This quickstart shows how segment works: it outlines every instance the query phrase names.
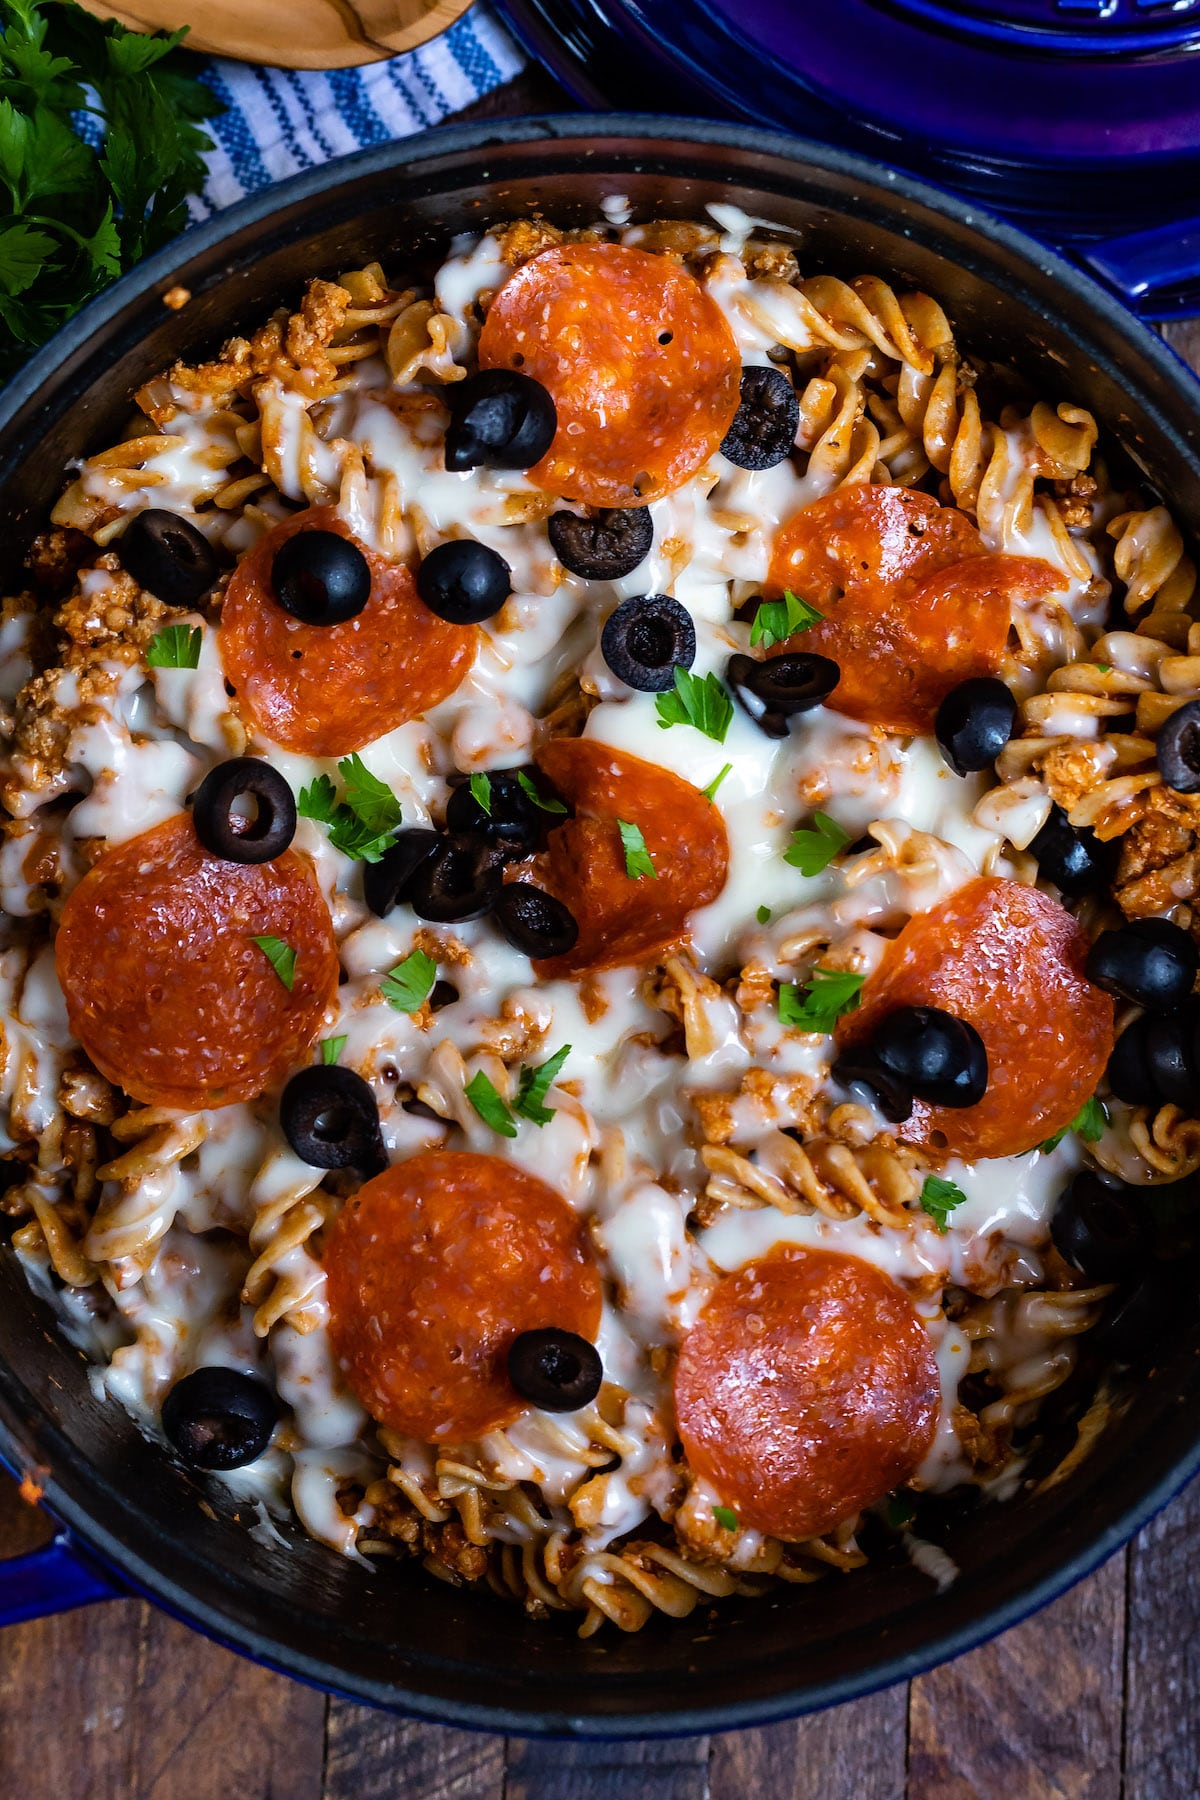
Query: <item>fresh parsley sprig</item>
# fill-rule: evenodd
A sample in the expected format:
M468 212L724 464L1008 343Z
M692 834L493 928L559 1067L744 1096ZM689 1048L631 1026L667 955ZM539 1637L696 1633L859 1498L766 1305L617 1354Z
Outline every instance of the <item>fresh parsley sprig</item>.
M492 810L492 801L491 780L486 772L476 772L470 776L469 787L470 793L483 812L490 817Z
M750 642L752 647L761 646L768 649L799 632L805 631L823 620L824 615L808 602L798 597L790 590L786 590L782 600L761 602L752 623Z
M1095 1143L1101 1138L1109 1122L1109 1114L1103 1102L1093 1095L1085 1102L1069 1125L1059 1130L1039 1146L1043 1153L1048 1153L1056 1149L1069 1132L1074 1133L1088 1143Z
M298 956L297 950L285 941L273 935L257 935L252 937L252 941L260 949L271 965L281 983L289 992L293 990Z
M943 1234L948 1230L949 1214L967 1201L967 1195L956 1183L941 1177L930 1175L925 1178L919 1197L919 1205L933 1219L938 1231Z
M145 659L148 666L161 668L194 669L198 667L203 635L201 626L190 628L182 624L174 624L157 633L146 648Z
M366 768L357 752L337 763L345 788L345 799L339 802L333 782L324 772L301 790L297 803L298 815L328 826L331 845L354 860L378 862L390 845L392 834L402 821L401 805L389 787Z
M726 763L718 773L702 791L704 795L711 805L715 802L715 796L721 785L732 770L732 764Z
M545 1106L545 1100L550 1088L561 1070L572 1047L568 1043L542 1064L537 1066L523 1066L519 1075L517 1095L513 1103L513 1112L542 1127L554 1118L555 1109Z
M617 825L624 856L626 874L630 879L639 880L646 878L657 879L657 872L640 827L633 823L618 818Z
M676 724L689 724L716 742L723 745L733 716L733 702L717 676L711 672L700 678L678 664L674 670L674 689L656 696L656 710L660 728L665 729Z
M187 33L139 35L114 22L101 23L69 0L40 5L31 0L2 0L0 45L0 377L10 373L86 301L145 255L176 237L187 225L187 198L202 188L206 173L202 157L213 143L198 123L224 110L214 93L191 74L176 49ZM98 127L99 149L78 136L73 115L86 114Z
M437 964L423 951L417 948L385 975L380 984L380 993L395 1010L408 1014L414 1014L429 996L437 980Z
M827 1035L833 1031L839 1019L857 1007L865 975L817 967L803 992L796 984L781 984L778 999L778 1017L783 1026L810 1033Z
M556 815L565 815L568 810L565 804L556 798L543 796L526 771L518 771L517 778L521 790L534 805L546 813Z
M812 829L798 828L792 831L789 849L784 854L784 862L799 870L804 877L812 877L823 871L851 840L848 832L827 814L818 810L813 816Z
M493 1131L507 1138L515 1138L518 1134L518 1128L509 1107L485 1073L481 1069L465 1087L464 1094L478 1115Z
M320 1041L321 1061L323 1065L330 1066L337 1064L348 1040L346 1034L340 1034Z

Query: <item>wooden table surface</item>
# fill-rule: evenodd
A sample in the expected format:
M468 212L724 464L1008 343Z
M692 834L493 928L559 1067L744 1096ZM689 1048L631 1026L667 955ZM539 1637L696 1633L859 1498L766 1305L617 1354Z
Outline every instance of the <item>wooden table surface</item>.
M0 1632L0 1800L1198 1800L1200 1786L1200 1481L1103 1568L1051 1607L986 1646L909 1684L802 1721L720 1737L608 1746L534 1743L410 1723L320 1694L237 1658L137 1599L118 1600ZM36 1542L46 1527L0 1478L0 1553L14 1554ZM556 90L540 76L527 76L461 116L523 112L555 104ZM1199 324L1169 328L1167 336L1200 372Z

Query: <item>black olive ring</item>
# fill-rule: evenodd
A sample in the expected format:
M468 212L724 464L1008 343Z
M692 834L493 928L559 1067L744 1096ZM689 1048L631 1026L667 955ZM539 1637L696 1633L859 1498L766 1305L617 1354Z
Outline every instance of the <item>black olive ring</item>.
M193 800L193 824L201 844L210 854L232 863L261 864L280 856L293 841L297 824L296 801L287 780L262 758L240 757L221 763L206 776ZM249 797L257 801L257 814L246 818L233 812L237 801Z
M377 1102L368 1083L351 1069L335 1064L308 1067L290 1078L280 1099L280 1125L294 1153L309 1166L327 1169L354 1167L367 1176L381 1172L387 1161L380 1130Z

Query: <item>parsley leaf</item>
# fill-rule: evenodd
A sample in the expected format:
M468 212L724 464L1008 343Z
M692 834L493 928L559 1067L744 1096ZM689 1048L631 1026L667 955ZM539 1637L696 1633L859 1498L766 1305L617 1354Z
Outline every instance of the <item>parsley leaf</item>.
M544 1106L546 1096L571 1050L568 1043L541 1065L534 1067L524 1066L520 1071L517 1096L513 1104L513 1112L543 1127L553 1119L555 1109Z
M941 1177L930 1175L925 1178L919 1197L919 1205L934 1221L939 1232L946 1233L950 1213L967 1201L967 1195L957 1184Z
M657 879L657 873L640 828L635 824L619 819L617 823L624 855L626 874L630 879L639 880L645 877Z
M702 791L710 803L714 803L716 793L725 779L732 770L732 764L726 763L720 771Z
M1112 665L1105 663L1097 663L1095 666L1098 671L1104 674L1112 672Z
M322 773L300 791L297 803L298 815L328 826L332 846L353 859L377 863L390 846L391 835L402 819L400 804L388 786L366 768L359 755L355 753L339 762L338 769L346 787L346 801L338 802L336 788L328 775Z
M478 772L471 775L469 782L469 788L471 795L483 812L490 817L492 809L491 781L486 772Z
M480 1070L464 1088L465 1095L480 1118L494 1131L507 1138L515 1138L518 1134L518 1128L508 1106L484 1072Z
M1075 1133L1088 1143L1095 1143L1101 1138L1109 1122L1109 1114L1103 1102L1093 1095L1085 1102L1069 1125L1061 1129L1041 1144L1040 1148L1045 1154L1054 1151L1070 1131Z
M346 788L346 803L362 825L380 835L392 832L401 822L401 805L388 785L370 772L356 752L338 762L338 769Z
M788 865L798 868L803 876L812 877L823 871L834 858L850 841L850 834L826 813L818 811L813 814L813 829L793 829L789 848L784 854L784 860Z
M674 670L674 690L656 695L656 709L660 728L664 729L677 724L689 724L718 743L724 743L733 714L733 703L717 676L711 672L701 678L677 664Z
M772 915L772 909L766 905L760 905L757 910L756 915L758 923L765 925L770 919Z
M760 604L751 627L750 646L770 648L795 634L809 629L825 617L816 608L787 589L781 601L765 601Z
M431 992L437 977L437 965L424 951L417 949L393 968L382 980L380 986L381 994L395 1010L410 1014L416 1012Z
M782 984L779 989L778 1014L781 1023L787 1027L811 1033L828 1034L832 1032L838 1020L857 1007L865 975L817 967L802 995L796 984Z
M266 957L282 984L289 992L293 990L297 961L297 950L280 938L268 935L252 936L252 941L257 945Z
M145 650L145 660L150 667L194 669L199 665L203 628L174 624L157 633Z
M347 1034L341 1034L321 1041L320 1045L322 1065L336 1065L347 1042Z
M13 372L56 328L120 272L179 234L187 223L187 198L201 189L206 172L202 154L213 147L199 123L224 109L214 93L191 73L191 62L177 51L185 33L139 35L114 22L103 23L73 4L36 5L35 0L7 0L0 13L0 378Z
M741 1526L736 1512L727 1507L714 1505L712 1509L714 1517L719 1525L728 1530L736 1532Z
M517 778L520 788L531 802L541 810L550 814L565 815L568 810L565 804L556 798L548 798L541 795L533 781L525 771L518 771Z

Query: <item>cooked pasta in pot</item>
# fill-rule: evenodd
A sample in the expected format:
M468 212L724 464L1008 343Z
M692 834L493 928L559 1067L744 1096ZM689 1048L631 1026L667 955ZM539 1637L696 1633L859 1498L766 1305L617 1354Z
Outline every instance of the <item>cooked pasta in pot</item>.
M399 286L377 265L311 284L297 311L145 384L123 440L78 464L0 621L3 1102L14 1248L93 1365L93 1384L180 1457L349 1557L416 1556L447 1582L481 1581L535 1613L576 1611L583 1634L861 1566L864 1523L894 1532L940 1586L949 1560L908 1528L927 1493L1020 1486L1031 1425L1099 1327L1119 1356L1161 1269L1145 1193L1200 1168L1200 1069L1192 1043L1200 777L1186 709L1200 694L1194 569L1170 512L1113 480L1091 414L1067 401L992 405L996 371L961 348L936 298L815 269L730 208L709 219L560 229L525 219L454 244L429 290Z

